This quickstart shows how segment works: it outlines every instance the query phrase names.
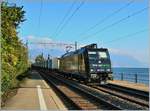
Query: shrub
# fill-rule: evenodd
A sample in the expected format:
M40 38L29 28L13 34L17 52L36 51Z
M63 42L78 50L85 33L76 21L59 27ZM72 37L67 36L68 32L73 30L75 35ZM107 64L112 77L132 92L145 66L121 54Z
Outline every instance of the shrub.
M5 2L1 3L1 33L2 31L1 38L1 65L2 63L1 71L2 75L1 82L1 87L2 95L10 89L16 86L18 82L16 78L18 78L16 77L25 73L28 67L28 58L27 49L25 45L20 41L18 36L17 35L17 28L19 28L19 24L25 20L24 17L25 11L23 11L23 7L17 7L16 5L10 6L8 3Z

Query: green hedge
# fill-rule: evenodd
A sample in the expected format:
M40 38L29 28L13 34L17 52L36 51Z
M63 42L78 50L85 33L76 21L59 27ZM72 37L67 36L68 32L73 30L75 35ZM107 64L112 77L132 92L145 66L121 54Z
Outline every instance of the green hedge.
M1 82L1 88L2 94L9 90L10 89L16 86L18 82L17 77L18 76L22 74L27 70L28 66L28 62L27 49L25 45L20 41L18 36L17 33L17 28L19 28L19 24L24 21L24 17L25 11L23 11L23 7L17 7L16 5L10 6L8 3L4 2L1 5L1 33L2 31L1 38L1 59L2 57L1 64L2 65L1 70L2 75Z

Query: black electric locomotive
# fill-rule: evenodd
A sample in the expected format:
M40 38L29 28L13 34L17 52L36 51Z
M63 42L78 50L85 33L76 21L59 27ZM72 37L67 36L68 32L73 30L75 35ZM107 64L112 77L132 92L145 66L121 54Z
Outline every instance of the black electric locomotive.
M112 73L111 66L111 62L108 50L105 48L97 48L97 44L91 44L73 52L69 52L63 55L60 59L60 71L63 72L64 76L77 79L77 80L84 81L84 82L89 84L94 83L99 84L103 84L107 82L110 73L111 75Z

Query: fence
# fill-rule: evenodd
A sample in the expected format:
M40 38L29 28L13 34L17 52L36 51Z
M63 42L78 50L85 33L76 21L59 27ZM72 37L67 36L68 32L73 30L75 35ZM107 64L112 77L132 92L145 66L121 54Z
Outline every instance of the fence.
M114 73L113 76L115 80L124 80L136 83L142 83L148 85L149 85L149 78L148 74L144 73L126 73L120 72L122 73Z

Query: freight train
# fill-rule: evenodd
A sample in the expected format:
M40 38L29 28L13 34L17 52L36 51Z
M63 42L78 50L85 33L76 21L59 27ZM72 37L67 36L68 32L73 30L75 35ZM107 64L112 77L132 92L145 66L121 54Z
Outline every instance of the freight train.
M50 58L52 59L48 58L48 59L38 63L34 63L33 62L32 67L41 68L55 70L59 70L59 58L53 57L55 58Z
M75 78L78 80L84 81L84 82L89 84L92 83L98 84L102 84L106 83L109 78L109 74L110 76L112 74L111 63L110 57L109 54L108 49L104 48L97 48L97 44L93 44L86 46L76 51L67 53L63 55L60 59L60 71L63 72L64 75L68 77Z
M108 79L112 79L112 75L111 62L108 49L106 48L97 48L97 44L91 44L86 46L85 46L75 51L66 53L67 54L62 55L62 57L54 61L55 65L58 64L55 68L57 68L60 73L61 74L65 77L74 79L85 82L87 84L106 84ZM48 64L50 63L47 63L47 66L44 65L45 68L48 68ZM52 61L51 64L53 64ZM54 69L53 67L52 69Z

